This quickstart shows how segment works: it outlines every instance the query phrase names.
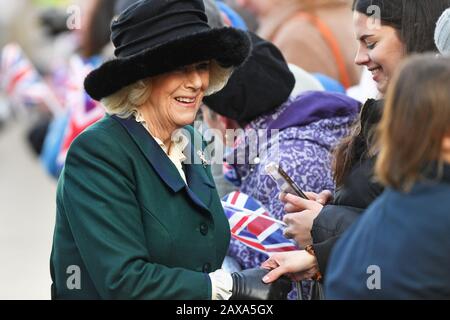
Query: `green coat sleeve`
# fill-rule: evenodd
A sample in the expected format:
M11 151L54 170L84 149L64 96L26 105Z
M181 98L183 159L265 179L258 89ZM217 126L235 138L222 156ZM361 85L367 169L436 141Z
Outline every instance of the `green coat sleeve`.
M105 299L211 299L211 284L208 274L180 268L171 268L150 261L142 223L141 211L135 195L134 176L140 172L132 172L129 156L125 150L103 131L87 132L77 138L71 147L66 161L63 187L61 191L64 210L82 259L95 286L101 297Z

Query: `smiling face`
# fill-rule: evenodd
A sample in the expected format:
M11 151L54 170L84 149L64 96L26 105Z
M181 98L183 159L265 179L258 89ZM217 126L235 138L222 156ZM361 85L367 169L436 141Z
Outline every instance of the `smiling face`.
M406 55L406 47L400 39L397 30L390 26L374 24L374 20L363 14L355 11L353 17L356 36L359 46L355 61L356 64L366 66L373 76L373 80L377 83L377 88L380 93L385 94L390 79L394 73L395 69Z
M209 80L210 62L202 62L180 68L175 71L154 77L151 82L151 94L148 102L141 110L153 134L157 136L162 132L170 134L177 129L190 124L194 121L205 92L209 85Z

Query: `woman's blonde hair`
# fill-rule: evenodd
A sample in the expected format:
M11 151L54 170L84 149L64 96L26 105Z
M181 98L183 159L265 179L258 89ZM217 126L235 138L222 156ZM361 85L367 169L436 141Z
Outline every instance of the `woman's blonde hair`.
M127 118L138 111L137 110L149 100L151 93L151 88L152 78L150 77L136 82L130 85L125 87L111 95L102 99L101 102L108 114L116 115L123 118ZM205 93L205 96L210 95L223 89L232 73L233 68L225 68L221 66L213 59L210 64L210 79L208 88Z
M138 108L146 103L150 97L151 91L151 78L145 78L147 79L140 80L130 85L123 88L110 96L106 97L101 100L102 105L104 106L108 114L117 115L123 118L127 118L136 112L137 112Z
M379 151L375 169L377 178L385 185L404 191L408 191L416 181L423 178L425 173L435 162L442 171L443 163L441 158L443 138L450 132L450 59L429 54L408 59L393 79L387 93L385 107L382 119L378 129L377 138L374 148Z

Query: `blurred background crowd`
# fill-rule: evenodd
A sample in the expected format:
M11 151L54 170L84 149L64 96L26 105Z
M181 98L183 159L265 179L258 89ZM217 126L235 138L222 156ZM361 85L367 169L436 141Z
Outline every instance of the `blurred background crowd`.
M134 0L17 0L0 2L0 299L50 299L50 285L49 262L55 215L55 200L56 184L70 144L79 133L104 115L104 109L86 94L83 87L84 78L91 70L113 56L113 48L110 42L110 24L113 18ZM368 99L377 97L377 88L370 73L354 63L357 49L352 19L351 0L256 0L226 0L222 1L206 1L209 23L214 27L225 25L256 32L261 37L274 43L284 56L294 77L295 89L282 97L277 107L289 97L308 90L325 91L344 94L362 103ZM240 121L251 122L256 116L236 120L228 119L208 109L202 109L203 113L199 119L205 121L206 126L220 128L238 127ZM222 178L222 166L213 169L220 197L237 188L230 184ZM313 192L334 188L330 177L323 177L330 180L330 187L324 183ZM348 132L348 124L341 124L344 128L332 139L338 139ZM315 22L304 12L313 12L321 19ZM282 204L268 208L271 212L282 211ZM248 180L252 188L259 182ZM220 106L218 101L208 101L213 104Z

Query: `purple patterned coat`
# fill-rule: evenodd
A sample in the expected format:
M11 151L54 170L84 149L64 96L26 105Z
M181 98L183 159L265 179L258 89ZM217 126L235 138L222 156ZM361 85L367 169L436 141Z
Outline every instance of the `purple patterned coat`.
M290 99L271 114L262 116L251 122L245 129L246 134L249 130L262 129L279 129L278 148L272 143L263 141L261 145L268 144L267 153L257 155L260 164L251 164L254 159L249 159L249 147L251 139L247 138L237 143L235 150L235 156L246 150L245 156L245 164L233 164L232 167L241 191L259 200L272 216L278 219L282 219L284 214L283 203L278 199L279 191L276 184L264 171L265 166L272 161L279 162L281 166L303 191L319 192L326 189L334 190L331 167L331 152L334 146L345 136L349 133L349 129L360 109L360 103L344 95L328 92L308 92L293 99ZM243 269L257 267L268 257L249 248L235 239L231 239L228 255L236 260Z

